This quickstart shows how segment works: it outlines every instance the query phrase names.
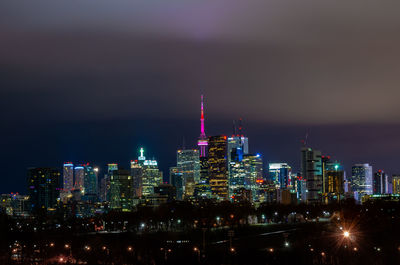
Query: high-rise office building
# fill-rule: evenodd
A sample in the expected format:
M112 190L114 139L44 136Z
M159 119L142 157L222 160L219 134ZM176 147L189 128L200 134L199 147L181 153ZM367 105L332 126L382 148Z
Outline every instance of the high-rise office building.
M69 162L65 162L63 165L63 190L67 192L69 192L73 190L74 188L74 167L73 163Z
M392 175L392 193L395 194L400 194L400 175Z
M385 193L387 194L391 194L393 193L392 186L392 176L388 174L386 174L385 177Z
M243 156L243 160L242 161L246 174L244 180L244 188L248 190L251 190L251 193L253 201L259 201L259 193L260 185L257 184L261 181L263 181L263 162L261 156L258 154L254 155L248 154Z
M93 167L88 164L84 165L84 180L82 193L84 194L86 199L92 201L97 201L98 195L98 188L97 190L98 184L97 174L98 168Z
M304 147L301 150L301 173L302 177L306 179L307 187L307 203L317 203L321 202L322 184L322 167L321 152L317 150L313 150L312 148Z
M229 182L229 196L232 201L235 201L237 196L239 192L244 193L243 189L245 189L245 179L247 178L248 170L243 161L243 156L242 149L240 148L234 148L231 152L231 158L229 164L228 162L229 168L229 174L228 178Z
M142 181L143 175L143 169L141 165L139 164L138 160L132 160L131 163L131 174L133 181L134 198L141 198L142 196L142 191L143 185Z
M170 171L169 179L169 183L173 186L175 187L176 197L175 195L176 200L182 200L183 198L183 185L184 187L183 173L177 168L179 167L171 167L169 173Z
M297 200L303 203L307 202L307 183L306 179L301 176L298 175L294 176L292 175L295 181L295 190L297 194Z
M31 209L35 212L41 210L47 210L54 209L57 204L57 200L59 196L60 189L60 180L61 174L58 169L48 168L29 168L28 171L27 183L28 189L29 201Z
M382 170L378 170L373 176L373 194L388 194L392 193L392 189L391 178Z
M118 169L113 171L110 179L111 183L110 186L110 205L112 209L119 209L123 211L131 211L133 204L133 183L131 175L129 170Z
M227 136L210 136L208 142L208 161L210 182L210 186L213 197L219 200L228 200L228 181L227 162L226 158L227 150Z
M84 182L85 174L84 165L77 165L79 166L75 166L74 169L75 182L74 187L75 190L79 190L83 191L84 189Z
M208 157L200 157L200 179L199 183L197 183L195 190L195 196L200 199L207 199L211 198L210 178L209 174Z
M118 170L118 164L116 163L110 163L108 164L107 165L107 173L105 174L104 175L100 182L100 192L99 196L101 201L110 201L111 189L111 177L113 173L114 170Z
M322 166L322 202L327 204L333 201L340 201L344 195L345 190L344 189L345 173L343 167L340 163L336 161L332 161L330 156L321 156Z
M200 180L200 161L199 150L194 149L192 150L177 150L177 167L179 171L183 174L184 188L184 197L186 198L194 196L194 192L195 186Z
M203 96L204 95L201 95L201 120L200 118L201 124L201 129L200 136L198 140L198 144L200 152L200 157L207 157L207 153L208 139L205 133L204 116Z
M330 163L322 167L324 168L323 172L324 176L323 183L323 193L326 204L333 201L340 201L344 195L344 183L345 173L342 166L338 162L334 162L336 163L330 164Z
M291 173L292 175L292 170L290 166L286 163L269 163L269 173L268 171L269 178L274 184L276 188L283 189L289 189L293 186Z
M243 135L242 119L239 119L239 124L237 128L236 124L234 120L233 133L232 137L228 137L227 144L227 149L228 161L230 161L230 156L233 150L239 148L237 149L241 149L243 154L249 154L248 138Z
M142 196L148 196L154 194L154 187L155 187L163 183L163 176L162 172L158 169L158 164L156 160L146 160L146 158L144 155L144 150L142 147L140 150L140 155L138 158L138 163L142 168Z
M234 190L244 188L244 176L241 172L243 168L243 162L242 164L243 155L249 154L248 138L243 136L241 120L240 118L239 123L238 129L234 120L233 127L233 132L232 136L227 138L227 166L228 170L229 190L229 196L232 200L234 195Z
M363 164L356 164L352 167L351 188L354 193L354 197L357 201L361 201L361 198L365 195L369 195L373 194L373 175L372 166L371 166L367 163Z

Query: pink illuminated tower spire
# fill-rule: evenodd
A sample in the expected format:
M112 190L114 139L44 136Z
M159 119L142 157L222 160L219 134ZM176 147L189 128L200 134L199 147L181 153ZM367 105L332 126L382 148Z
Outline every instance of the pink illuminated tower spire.
M205 157L206 155L206 148L208 144L207 138L205 133L204 118L204 112L203 99L203 95L201 95L201 120L200 118L201 124L201 131L200 136L198 141L198 145L200 149L200 157Z

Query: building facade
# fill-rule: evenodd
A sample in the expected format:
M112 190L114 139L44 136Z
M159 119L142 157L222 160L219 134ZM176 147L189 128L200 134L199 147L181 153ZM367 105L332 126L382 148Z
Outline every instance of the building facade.
M57 200L58 200L61 187L60 182L61 174L58 169L50 168L29 168L28 171L28 176L27 181L29 200L30 207L34 212L42 210L46 211L55 209L57 205Z
M321 152L317 150L313 150L312 148L304 147L301 150L301 176L306 179L307 187L307 203L313 204L321 202L322 184L322 159Z
M185 198L189 198L194 196L195 188L196 184L200 182L200 155L199 150L193 149L187 150L177 150L177 167L180 173L182 173L183 179L183 193Z
M218 136L213 136L209 137L208 144L208 162L210 183L210 187L212 196L218 200L228 200L228 182L227 161L226 157L227 151L227 137L222 135Z
M129 170L118 169L120 170L113 170L112 174L110 177L110 208L125 211L131 211L133 204L133 181Z
M354 197L357 201L361 201L361 198L366 195L370 195L373 194L373 173L372 166L367 163L363 163L365 164L356 164L352 167L351 188L352 192L354 193Z

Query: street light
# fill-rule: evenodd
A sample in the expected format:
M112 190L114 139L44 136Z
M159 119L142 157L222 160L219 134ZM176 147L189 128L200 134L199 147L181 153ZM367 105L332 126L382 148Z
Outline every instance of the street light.
M345 231L344 230L343 235L345 238L349 238L350 236L350 232L349 231Z

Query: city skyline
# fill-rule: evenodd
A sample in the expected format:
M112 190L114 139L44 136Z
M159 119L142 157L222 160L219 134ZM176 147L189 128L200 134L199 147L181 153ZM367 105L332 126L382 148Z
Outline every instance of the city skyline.
M390 1L250 0L154 1L98 0L61 1L47 0L1 0L0 8L0 264L116 264L193 265L218 264L323 265L400 264L400 48L400 2Z
M262 154L264 158L263 165L264 163L264 169L267 173L268 163L273 163L280 162L287 163L294 168L294 173L300 172L300 150L303 144L304 139L307 138L308 143L311 137L309 135L310 130L306 130L306 136L301 139L297 145L297 151L294 155L299 157L295 158L291 153L291 159L274 159L272 155L269 158L265 159L264 153L258 152ZM129 161L138 158L140 153L139 148L144 146L138 146L136 153L132 158L121 160L106 160L103 162L99 162L95 160L91 160L87 159L83 160L71 160L75 163L86 163L90 162L91 165L99 167L103 172L99 174L105 174L106 164L115 162L121 165L121 168L129 169ZM163 161L157 156L157 152L164 153L163 150L152 147L154 150L147 152L148 148L146 146L146 153L151 155L149 158L157 158L159 164L165 164L159 168L164 174L163 180L166 184L169 180L169 168L174 165L175 161L174 161L175 157L166 159L174 162L168 164ZM372 163L368 161L358 161L354 160L355 162L351 164L342 163L346 172L351 176L351 169L354 164L365 163ZM17 186L12 190L7 190L1 192L3 193L17 192L24 194L26 190L25 187ZM55 168L61 168L61 164L53 164L49 165L45 163L42 165L32 165L28 167L40 167L47 166ZM194 144L188 145L186 149L198 148L196 141L198 140L194 136L193 139L188 139ZM381 166L372 164L374 170L383 169ZM327 155L332 155L332 153L322 151L322 154ZM389 172L390 175L396 175L397 170L393 172ZM254 148L252 144L253 138L250 138L250 146ZM181 146L177 146L174 151L181 149ZM320 149L320 147L308 145L316 149ZM341 157L335 155L336 158L342 161ZM248 128L244 128L245 133ZM188 137L184 137L187 142ZM23 172L26 172L27 168L25 168ZM231 129L233 134L234 129ZM229 137L230 134L225 134ZM59 163L64 163L67 160ZM25 179L26 175L23 176ZM247 137L246 132L245 136ZM203 95L202 100L203 102Z

